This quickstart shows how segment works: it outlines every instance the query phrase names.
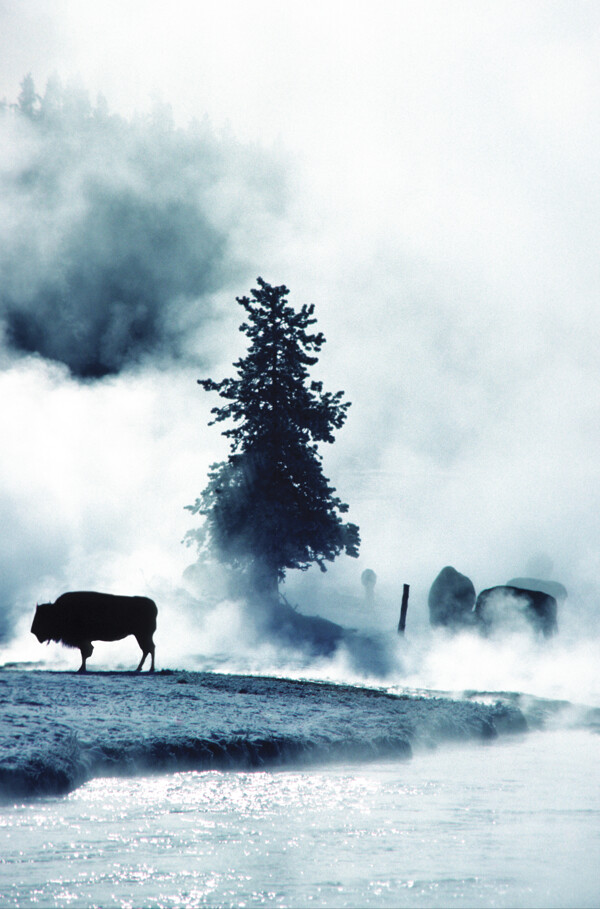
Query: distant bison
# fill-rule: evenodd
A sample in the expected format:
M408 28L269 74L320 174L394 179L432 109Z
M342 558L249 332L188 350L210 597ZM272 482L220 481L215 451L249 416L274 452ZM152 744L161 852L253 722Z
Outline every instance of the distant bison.
M374 600L374 591L377 579L376 572L368 568L361 573L361 582L365 591L365 598L368 603L372 604Z
M142 651L142 658L136 671L140 671L148 654L152 655L150 671L154 671L155 646L153 640L153 634L156 629L157 607L153 600L138 596L120 596L95 592L70 592L62 595L53 603L37 605L31 631L41 643L52 641L60 642L66 646L80 649L82 658L80 672L86 672L86 661L93 651L92 641L115 641L134 635Z
M475 589L471 580L449 565L440 571L429 591L428 601L430 622L431 626L441 626L456 629L472 626L474 621L473 609L475 604Z
M560 603L567 599L567 591L563 584L553 580L530 577L517 577L506 582L507 586L511 586L529 590L536 590L541 591L553 597Z
M516 625L522 618L537 631L548 637L557 631L557 600L545 592L505 585L485 589L478 595L475 606L475 615L481 629L486 632L498 627Z

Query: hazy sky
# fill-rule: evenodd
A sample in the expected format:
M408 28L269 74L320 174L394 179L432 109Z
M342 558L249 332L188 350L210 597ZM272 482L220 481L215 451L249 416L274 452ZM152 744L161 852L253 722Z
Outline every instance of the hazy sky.
M410 581L423 591L446 563L471 576L477 589L524 573L528 557L546 551L561 581L590 590L600 574L598 452L600 439L599 288L600 6L587 2L305 2L209 2L0 0L0 98L16 99L23 74L31 70L40 92L53 71L106 96L110 108L132 116L159 101L171 104L177 124L208 116L217 129L279 157L288 177L280 211L252 220L255 198L244 183L231 182L229 193L246 215L227 229L246 262L214 296L225 321L211 344L215 379L239 353L234 296L248 291L257 276L290 286L292 303L313 302L328 340L319 368L331 391L343 387L354 404L336 445L324 452L326 469L363 533L363 557L337 563L327 582L352 587L367 565L390 582ZM5 597L55 596L62 584L101 582L134 585L155 572L175 582L185 555L178 543L190 516L181 510L203 487L207 463L222 452L216 431L205 429L207 407L190 368L149 369L84 387L40 360L9 360L0 381L11 441L3 444L1 506L11 539L0 544L1 571L19 565Z

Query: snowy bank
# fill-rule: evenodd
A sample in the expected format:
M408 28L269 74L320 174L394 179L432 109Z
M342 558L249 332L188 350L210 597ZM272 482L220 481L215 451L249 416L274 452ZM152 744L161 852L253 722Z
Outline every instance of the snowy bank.
M153 674L106 672L85 674L0 669L0 698L4 706L0 732L0 795L3 799L66 792L97 776L131 775L185 769L247 769L346 761L364 761L386 757L409 758L414 748L429 747L445 741L489 740L501 733L522 732L528 727L520 707L504 702L491 703L391 693L376 689L259 677L166 671Z

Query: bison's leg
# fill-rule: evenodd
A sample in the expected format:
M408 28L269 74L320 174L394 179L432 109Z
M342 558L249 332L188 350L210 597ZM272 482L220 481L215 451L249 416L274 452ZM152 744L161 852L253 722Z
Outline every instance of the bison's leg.
M81 653L82 659L82 663L78 671L81 672L86 672L86 660L92 655L93 651L93 645L89 642L83 642L79 647Z
M154 661L155 647L152 639L152 635L148 636L135 636L142 651L142 657L136 671L141 671L143 665L148 654L151 654L151 661L150 672L154 672Z

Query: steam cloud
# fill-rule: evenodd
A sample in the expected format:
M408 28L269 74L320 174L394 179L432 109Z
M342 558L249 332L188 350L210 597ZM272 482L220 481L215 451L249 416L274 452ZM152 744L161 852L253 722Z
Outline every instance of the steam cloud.
M85 113L86 128L62 107L62 126L0 115L0 316L11 353L0 381L4 431L0 468L0 609L24 616L14 659L43 657L28 631L34 602L83 585L121 592L149 592L159 603L159 664L177 665L183 640L191 653L226 655L233 665L244 647L252 670L290 660L288 647L272 659L252 640L238 607L214 608L204 625L194 603L189 624L199 635L169 634L182 608L165 593L150 590L153 571L177 584L191 556L178 542L191 525L184 508L204 486L208 464L223 457L218 430L206 430L210 404L194 385L201 372L185 363L187 337L201 354L218 334L220 363L206 372L222 377L235 357L236 324L211 324L213 300L231 304L258 276L290 286L295 302L313 302L328 343L318 378L345 390L353 405L348 424L326 456L326 472L349 506L363 538L360 564L334 563L326 575L290 577L285 592L291 603L344 625L395 636L403 581L411 584L406 640L401 643L402 678L418 686L506 688L580 698L598 699L595 659L599 631L598 372L597 255L593 242L598 220L598 12L586 4L531 5L491 10L476 3L453 5L359 4L341 18L337 4L307 12L306 4L262 4L267 16L241 3L235 17L222 5L207 22L192 4L180 3L166 18L161 4L144 4L140 17L81 3L54 21L61 53L49 58L52 34L24 20L20 4L4 16L0 42L23 45L19 72L5 53L3 93L10 94L33 59L40 72L79 70L121 110L132 110L159 83L183 120L208 103L217 122L229 118L237 134L281 139L307 166L289 175L294 192L275 230L265 230L282 197L282 176L272 159L198 126L174 130L164 112L139 120L106 122L101 105ZM448 563L471 577L477 591L527 573L527 559L542 550L555 559L554 579L566 585L570 597L559 609L559 635L545 649L462 636L442 640L428 628L427 592L438 571ZM92 374L101 348L104 369L123 372L102 381L74 382L60 365L13 353L28 344L19 317L47 343L65 346L72 375ZM79 366L79 341L53 309L70 280L68 306L82 338L93 319L80 284L98 290L92 358ZM167 225L180 239L171 245L183 263L157 255L155 246ZM368 567L379 575L373 605L366 608L359 576ZM122 287L133 259L143 295ZM180 351L182 369L154 369ZM75 50L61 35L75 17ZM101 291L118 273L122 295ZM195 595L205 605L215 586L207 582ZM269 63L248 49L269 45ZM129 79L134 52L138 81Z
M4 110L0 119L0 146L4 151L0 174L0 311L6 343L11 350L65 363L74 377L93 380L116 373L147 358L185 356L190 334L214 314L207 297L230 280L240 266L231 242L232 225L241 217L231 188L237 184L246 201L252 191L257 213L279 203L283 189L281 175L273 160L269 168L256 150L250 151L227 139L216 137L205 123L175 130L167 108L156 108L152 115L130 121L109 114L101 98L93 110L83 89L62 91L56 80L49 80L44 98L23 110Z
M202 402L194 393L198 364L212 359L221 320L229 314L214 301L232 302L244 272L249 221L254 234L282 212L286 197L284 171L277 155L214 132L206 120L175 128L167 106L129 120L109 113L101 97L93 108L83 88L51 79L41 100L33 91L15 107L0 103L0 395L3 402L3 440L0 461L0 643L11 639L20 620L29 620L33 604L74 586L137 590L165 556L178 564L190 561L179 541L188 526L182 507L195 495L211 456L200 449L196 427L203 427ZM198 409L192 423L186 402L188 389ZM163 498L151 493L159 479Z

